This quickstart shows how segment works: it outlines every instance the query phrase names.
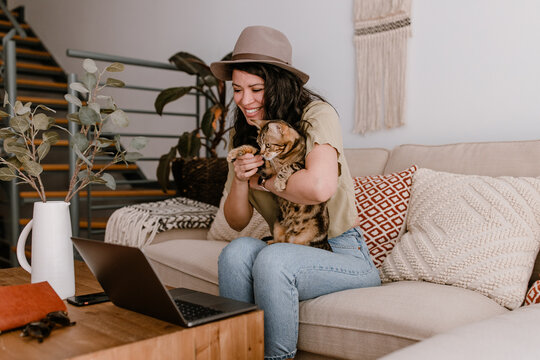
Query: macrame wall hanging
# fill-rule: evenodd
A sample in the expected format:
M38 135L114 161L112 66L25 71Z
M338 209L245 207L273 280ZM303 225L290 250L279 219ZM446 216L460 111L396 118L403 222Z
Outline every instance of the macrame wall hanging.
M355 24L355 32L354 39L356 55L356 116L354 132L363 134L370 131L375 131L384 128L393 128L404 125L405 84L406 75L407 43L410 34L411 22L410 18L411 0L355 0L354 4Z

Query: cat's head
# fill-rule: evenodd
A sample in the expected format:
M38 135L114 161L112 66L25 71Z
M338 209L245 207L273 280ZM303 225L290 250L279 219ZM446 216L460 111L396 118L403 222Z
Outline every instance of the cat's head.
M295 145L303 139L301 136L291 125L284 121L280 120L257 120L257 126L260 126L257 141L261 149L260 153L265 160L271 160L284 154L288 154Z

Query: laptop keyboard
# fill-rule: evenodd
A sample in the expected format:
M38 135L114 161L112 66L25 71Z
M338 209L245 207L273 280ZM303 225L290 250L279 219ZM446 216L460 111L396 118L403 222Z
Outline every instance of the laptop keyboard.
M192 303L177 299L174 300L174 301L182 314L187 321L195 320L203 318L222 313L223 311L218 310L207 307L197 304Z

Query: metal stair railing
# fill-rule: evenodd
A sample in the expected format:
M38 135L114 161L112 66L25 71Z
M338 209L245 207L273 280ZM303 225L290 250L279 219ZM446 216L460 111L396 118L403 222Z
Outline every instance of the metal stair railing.
M8 95L8 99L11 104L15 104L17 94L16 75L16 47L13 38L17 33L23 39L27 37L26 33L22 28L16 19L7 8L4 2L0 0L0 8L14 27L3 37L2 41L3 49L2 54L4 65L2 70L4 81L4 88ZM10 181L7 190L8 195L10 212L9 217L9 237L11 247L16 246L19 233L19 206L20 202L16 179ZM18 265L13 252L9 251L8 259L4 259L14 266ZM14 117L13 109L9 108L7 112ZM3 126L9 125L4 122ZM0 144L3 147L3 140Z
M99 53L80 50L67 49L66 56L78 58L90 58L94 60L109 62L117 62L127 65L157 69L180 71L171 64L127 57ZM87 188L87 196L86 201L87 209L87 234L89 238L94 234L104 233L105 230L92 230L92 212L95 210L103 210L116 209L125 206L125 203L119 204L94 205L93 202L91 186ZM195 92L188 94L195 97L195 112L163 112L163 115L185 117L194 117L197 128L199 126L200 116L200 95ZM104 133L101 135L108 136L112 136L117 135L129 137L138 136L143 136L149 138L178 138L178 134L174 135L168 134L142 134L122 132L114 133ZM77 229L74 228L74 234L78 235L79 231L78 227L80 215L80 199L78 193L72 200L72 208L71 215L73 224L77 224ZM122 89L142 90L153 92L161 92L163 89L133 84L126 84ZM145 109L130 109L122 108L123 112L130 113L157 115L154 109L149 110ZM126 184L131 185L145 183L153 183L156 181L144 179L138 180L118 180L116 184ZM73 151L70 151L69 165L70 171L70 177L73 172L76 160L76 156ZM71 90L69 85L77 81L76 74L68 74L68 91L75 96L75 91ZM74 133L78 131L78 125L71 121L69 121L69 132ZM136 161L156 161L160 158L152 157L143 157ZM71 104L68 107L68 113L72 113L77 111L76 107ZM118 197L114 199L122 200L135 199ZM152 198L144 197L143 201L153 200ZM95 158L98 160L107 160L107 158Z

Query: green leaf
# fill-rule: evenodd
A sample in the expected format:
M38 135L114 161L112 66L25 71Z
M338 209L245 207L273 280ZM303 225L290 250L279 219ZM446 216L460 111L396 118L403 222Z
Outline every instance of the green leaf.
M82 77L81 81L84 85L85 87L91 91L93 90L97 83L97 79L95 75L91 73L86 72Z
M99 114L91 108L87 106L85 106L80 108L79 113L79 118L80 122L84 125L94 125L102 120Z
M192 89L196 88L192 86L187 87L175 87L166 89L160 92L157 97L154 104L155 109L158 114L162 116L164 106L169 103L178 99L189 93Z
M73 149L78 158L82 160L83 162L87 164L88 168L91 169L93 165L92 166L92 162L90 162L88 158L86 158L79 148L76 146L74 146Z
M100 114L101 108L99 104L94 102L90 102L86 105L93 110L98 114ZM101 118L100 119L101 121Z
M71 113L67 115L67 119L70 121L74 122L79 125L83 125L82 124L79 118L79 114L78 112L76 113Z
M197 130L192 132L184 132L179 138L177 148L179 153L182 158L190 159L198 156L201 147L201 143L200 139L197 135Z
M113 63L106 68L106 71L111 72L120 72L124 71L124 64L118 62L114 62L116 63Z
M204 61L192 54L185 52L178 52L168 60L175 65L179 70L191 75L198 75L204 78L208 75L212 75L210 68Z
M1 110L0 111L0 117L10 117L10 114L7 113Z
M30 127L30 123L27 116L16 116L12 118L11 118L9 123L11 128L17 132L22 134L26 132Z
M168 187L170 173L171 163L176 157L176 153L177 149L176 147L172 147L168 153L161 156L158 162L156 173L157 180L162 190L163 190L165 193Z
M143 157L143 154L142 154L138 152L126 152L125 157L124 155L124 160L130 162L134 162L138 160Z
M82 94L87 94L89 91L82 83L78 82L74 82L69 85L69 86L72 90L76 91Z
M201 129L203 133L207 139L210 139L214 132L214 127L213 127L215 115L214 114L214 109L215 105L207 110L203 116L201 123Z
M54 118L52 124L50 121L51 118L46 115L42 113L41 113L34 115L32 119L32 124L36 130L46 130L50 128L54 122Z
M107 78L106 84L107 86L118 87L124 87L125 85L126 84L122 81L117 79L111 78Z
M1 168L0 169L0 180L5 181L10 181L16 178L15 171L12 169L8 167L3 167Z
M55 113L57 112L55 110L48 107L44 105L40 104L36 106L36 109L41 108L47 111Z
M96 139L97 146L100 148L105 148L111 146L115 144L115 141L110 139L104 138L100 138Z
M68 102L76 106L81 107L82 107L82 103L80 99L70 94L65 94L64 97Z
M42 172L43 170L42 166L38 163L34 161L30 160L25 160L27 161L23 161L23 167L26 172L30 175L35 177L39 176Z
M55 131L51 130L43 133L42 137L43 141L48 143L51 145L53 145L57 143L60 138L60 135Z
M84 134L80 133L76 133L71 139L71 145L75 148L82 152L82 151L86 150L89 144L89 142L87 138Z
M94 60L88 58L84 60L82 65L85 71L92 74L98 71L98 69Z
M105 181L105 186L112 190L116 190L116 182L113 176L107 173L103 173L102 175L101 173L101 179Z
M110 118L115 125L121 127L126 127L129 125L129 121L127 116L123 110L119 109L114 111L114 112L110 114Z
M14 135L16 134L9 128L3 128L1 129L0 130L0 139L5 139Z
M14 108L14 110L15 114L19 115L23 115L30 112L31 110L32 109L28 106L24 105L19 101L16 101Z
M38 146L37 151L39 161L41 161L49 152L51 148L51 144L47 142L43 142Z
M142 149L147 145L148 141L149 140L145 137L135 137L131 140L130 145L131 147L137 150L141 150Z

